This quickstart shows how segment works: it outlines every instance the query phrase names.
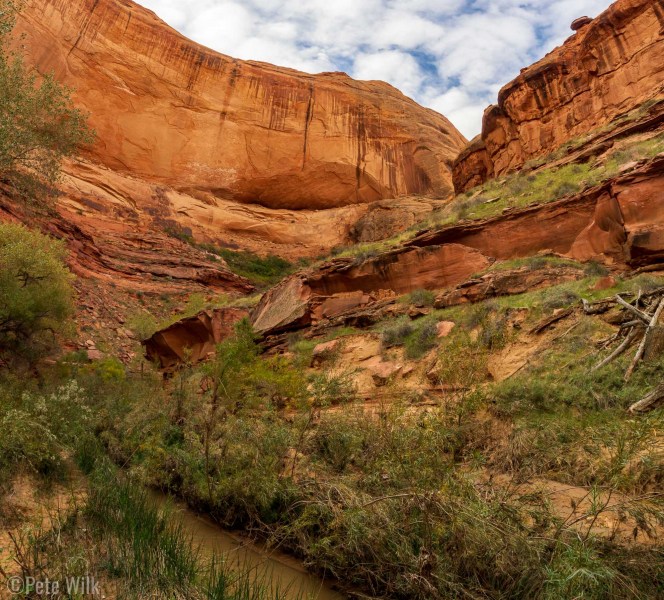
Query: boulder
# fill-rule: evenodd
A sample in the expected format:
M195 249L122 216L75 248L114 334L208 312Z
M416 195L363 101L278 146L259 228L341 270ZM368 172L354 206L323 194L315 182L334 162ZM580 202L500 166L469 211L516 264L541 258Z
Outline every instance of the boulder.
M570 28L575 32L592 23L592 19L587 16L583 16L576 19L571 23Z
M375 385L379 387L387 385L402 369L404 365L389 361L382 361L368 366L369 371L370 371Z
M449 321L442 321L437 323L436 327L437 333L437 338L443 338L449 336L450 334L456 326L455 322Z
M154 334L142 343L145 348L145 355L146 359L157 364L161 370L167 373L173 372L184 363L197 364L213 355L218 344L233 333L235 324L248 315L248 310L237 308L221 308L212 310L205 310L192 317L185 318Z

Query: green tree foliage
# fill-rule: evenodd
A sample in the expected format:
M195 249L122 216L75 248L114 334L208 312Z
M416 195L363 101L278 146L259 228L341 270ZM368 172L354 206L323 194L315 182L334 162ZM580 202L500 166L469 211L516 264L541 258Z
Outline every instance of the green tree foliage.
M44 197L53 187L58 178L62 159L74 154L79 146L92 141L92 134L87 127L85 115L79 110L73 107L70 90L57 82L52 74L40 76L28 70L21 55L9 48L9 36L19 4L13 0L0 0L0 180L8 181L26 198Z
M277 356L266 359L260 358L260 350L255 340L255 335L249 321L245 319L236 324L235 335L218 346L215 359L203 368L207 378L211 405L234 413L240 408L274 407L281 408L287 405L301 404L305 397L306 385L302 373L296 370L282 357Z
M71 276L64 262L66 251L63 243L18 224L1 224L0 229L0 350L24 351L40 338L45 331L56 332L62 330L73 310Z

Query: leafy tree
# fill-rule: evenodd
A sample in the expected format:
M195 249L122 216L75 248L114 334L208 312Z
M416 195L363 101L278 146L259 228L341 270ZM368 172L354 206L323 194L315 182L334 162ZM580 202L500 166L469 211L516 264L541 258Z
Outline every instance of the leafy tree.
M9 350L23 353L45 339L43 333L62 331L73 311L71 275L64 263L66 252L65 245L61 242L17 224L0 224L0 351Z
M51 73L41 77L29 71L20 53L9 49L9 37L19 5L15 0L0 0L0 179L9 182L25 197L42 197L51 191L58 178L62 159L75 153L79 146L92 141L92 134L87 127L84 114L72 106L71 91L57 82Z

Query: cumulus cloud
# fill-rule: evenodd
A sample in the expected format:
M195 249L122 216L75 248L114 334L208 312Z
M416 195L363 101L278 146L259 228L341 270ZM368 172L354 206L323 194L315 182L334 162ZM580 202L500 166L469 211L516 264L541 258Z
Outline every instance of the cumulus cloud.
M569 25L574 18L584 15L594 16L609 6L611 0L306 0L137 0L141 4L154 11L169 24L194 40L223 53L243 59L264 61L313 73L340 69L359 79L388 81L419 102L444 114L469 138L480 132L483 109L495 100L498 90L525 66L540 58L570 35Z

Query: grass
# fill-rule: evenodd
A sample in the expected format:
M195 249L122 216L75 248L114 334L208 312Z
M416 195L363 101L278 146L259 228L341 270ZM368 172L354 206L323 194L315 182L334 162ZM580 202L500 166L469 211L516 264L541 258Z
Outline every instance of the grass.
M424 219L397 235L379 242L366 243L335 251L333 257L352 258L359 263L392 249L412 239L421 231L451 226L465 220L482 220L497 216L507 209L519 208L552 202L579 192L616 176L622 166L630 162L651 158L664 151L664 134L660 133L648 139L636 141L628 139L619 143L617 148L609 152L606 157L581 164L575 163L549 168L530 169L542 165L530 164L521 172L499 179L492 180L479 187L459 195L443 209L435 211ZM564 146L554 155L540 160L543 166L559 154L558 159L565 155L568 149L580 144L585 140L579 139ZM324 262L330 257L321 257L317 264Z
M265 289L275 284L287 275L293 272L295 266L283 258L273 255L260 256L250 251L238 250L218 246L213 244L196 242L190 233L181 229L171 227L164 230L167 234L188 244L197 249L207 252L213 256L224 260L232 272L247 279L260 289Z
M93 577L101 593L120 598L183 598L221 600L278 600L284 598L284 592L247 566L230 569L225 556L204 557L171 510L158 508L143 486L125 477L98 454L97 461L91 472L86 496L80 499L66 512L53 513L49 524L33 526L29 534L18 534L12 538L12 551L24 580L31 577L38 581L48 580L62 583L75 578ZM2 573L3 578L8 578L10 573Z
M23 439L18 448L16 434L5 431L14 447L9 454L6 446L0 447L3 469L3 484L9 487L16 476L28 470L47 494L53 482L72 487L67 508L50 509L47 519L32 523L11 521L12 534L7 548L23 580L64 582L72 578L94 577L104 594L111 591L117 598L186 598L224 600L275 600L284 598L284 590L272 585L269 579L241 566L231 569L223 556L203 557L188 534L171 511L158 508L142 482L131 478L110 463L100 441L93 435L89 406L85 400L83 390L74 382L56 389L52 394L39 397L25 388L25 382L2 379L2 389L8 392L23 389L22 400L34 413L22 415L7 409L5 397L0 402L0 414L12 415L18 428L24 428ZM111 388L137 391L136 382L126 382L124 378L111 382L93 372L88 372L87 381L97 381L97 390ZM17 573L1 569L7 563L0 563L0 582ZM44 452L59 468L42 468ZM127 409L116 406L124 401L116 396L113 409L118 415ZM4 494L0 499L0 520L5 518ZM44 415L43 424L36 424L36 415Z
M106 550L100 564L111 578L126 582L132 593L140 597L152 594L161 595L186 596L189 590L195 587L199 570L198 557L193 550L191 541L181 527L167 514L160 513L150 501L147 494L140 485L118 480L116 473L111 469L95 473L84 512L85 519L93 529L94 535L105 541Z
M556 256L531 256L529 257L517 258L509 260L497 261L483 271L474 275L474 277L480 277L485 274L525 268L532 271L547 268L563 267L583 270L586 266L576 261ZM603 270L601 274L606 274L608 271Z

